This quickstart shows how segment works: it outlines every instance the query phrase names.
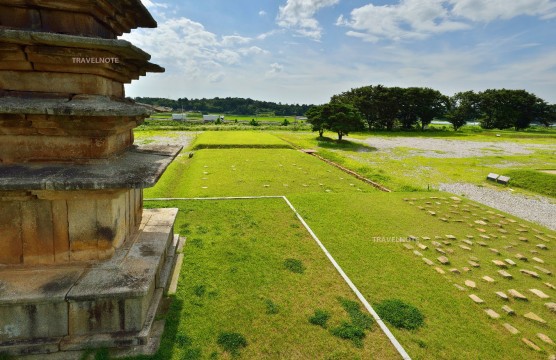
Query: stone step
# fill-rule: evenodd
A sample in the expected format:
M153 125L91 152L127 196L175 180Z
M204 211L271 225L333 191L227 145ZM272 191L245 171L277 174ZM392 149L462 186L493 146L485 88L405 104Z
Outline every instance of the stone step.
M14 328L14 334L0 334L0 353L15 355L37 353L52 353L61 350L73 351L91 347L141 346L145 344L164 290L164 286L157 288L157 281L166 286L171 271L164 270L173 262L179 242L179 236L174 239L173 225L178 209L154 209L143 211L145 222L137 236L120 248L111 260L82 267L64 266L38 270L30 268L14 269L0 269L0 279L7 291L0 292L0 329ZM38 324L33 320L36 315L42 321ZM25 312L29 307L35 310Z
M162 289L157 289L148 310L144 327L139 332L112 334L98 334L90 336L85 335L81 336L68 337L62 340L60 344L60 351L74 351L85 350L91 348L112 348L124 346L129 347L140 346L146 344L151 331L158 308L163 295Z
M165 264L158 278L157 284L157 288L161 288L165 290L163 291L166 293L170 284L171 275L175 266L177 249L179 241L179 234L175 234L167 252Z

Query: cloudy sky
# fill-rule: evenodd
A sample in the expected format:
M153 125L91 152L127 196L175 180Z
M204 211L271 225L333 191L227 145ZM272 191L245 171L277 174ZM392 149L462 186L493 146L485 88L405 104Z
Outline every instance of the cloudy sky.
M126 86L128 97L143 96L176 98L249 97L254 99L289 103L325 103L333 95L362 85L413 86L433 87L448 95L459 91L498 88L525 89L536 94L551 103L556 103L556 0L225 0L142 0L158 22L158 29L138 29L122 37L150 53L154 62L166 68L166 74L151 74Z

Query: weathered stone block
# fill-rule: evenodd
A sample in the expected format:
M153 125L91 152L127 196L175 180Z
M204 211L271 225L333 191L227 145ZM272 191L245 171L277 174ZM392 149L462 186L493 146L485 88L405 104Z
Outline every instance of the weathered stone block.
M81 274L83 270L70 268L60 269L23 270L11 268L0 270L0 321L0 343L17 341L32 338L52 338L66 336L68 332L68 307L65 299L65 295Z
M135 298L127 298L125 293L120 295L120 297L116 293L114 298L104 298L99 294L95 300L83 301L74 298L79 296L78 291L72 291L69 302L69 332L70 336L77 336L91 334L129 332L136 332L142 330L146 317L148 308L152 299L154 292L154 282L148 288L144 296ZM112 277L116 275L111 282L107 282L104 286L113 285L118 286L118 282L130 282L127 278L118 276L121 274L110 273L106 271L103 275ZM103 288L98 290L106 292L109 288ZM87 282L88 285L99 285Z
M0 264L48 264L87 261L105 259L112 256L116 248L120 247L138 230L143 203L135 200L141 197L142 189L112 191L68 191L0 192Z
M28 265L45 264L50 264L54 263L54 249L53 226L51 202L38 200L36 201L25 201L21 203L22 236L23 242L23 263Z
M62 136L65 131L61 129L41 129L37 135L6 135L0 136L0 152L3 163L16 163L32 161L66 161L78 159L93 159L106 158L121 152L130 147L133 141L131 134L129 130L119 134L103 137L71 136ZM1 131L5 133L9 131Z
M18 264L22 262L23 254L23 245L21 227L21 220L22 222L20 203L16 201L0 201L0 264Z
M494 181L496 181L500 175L493 173L489 173L487 176L487 180Z
M11 91L25 91L42 92L47 93L52 91L52 84L57 84L57 91L62 93L77 94L104 95L124 98L124 89L123 84L100 76L88 74L77 74L46 72L30 71L10 71L2 70L0 73L0 88Z

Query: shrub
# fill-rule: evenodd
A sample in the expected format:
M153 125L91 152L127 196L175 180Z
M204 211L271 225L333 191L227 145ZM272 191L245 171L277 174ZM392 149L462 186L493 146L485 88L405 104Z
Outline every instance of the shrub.
M218 335L217 343L224 351L228 352L234 356L239 355L239 350L246 347L248 345L247 341L243 335L238 333L223 332Z
M371 329L374 322L373 318L368 314L361 311L361 305L357 302L341 298L339 300L342 306L347 313L350 317L352 324L364 330Z
M332 335L343 339L350 340L357 346L360 347L363 345L362 341L365 336L364 330L357 326L353 324L347 322L343 322L340 326L334 328L330 331Z
M193 290L194 294L198 297L202 297L205 295L206 291L206 286L204 285L196 285Z
M318 309L317 309L312 316L309 317L309 321L311 324L320 326L324 328L326 328L327 322L330 318L331 317L330 313L324 310Z
M292 259L285 259L284 264L285 268L294 273L302 274L305 270L305 268L303 264L300 260Z
M400 329L416 330L424 325L424 316L417 308L398 299L388 299L390 300L385 300L374 307L376 311L382 319L388 322L395 327Z
M277 314L279 313L279 309L278 305L274 303L271 299L267 299L265 300L266 308L266 314L272 315Z

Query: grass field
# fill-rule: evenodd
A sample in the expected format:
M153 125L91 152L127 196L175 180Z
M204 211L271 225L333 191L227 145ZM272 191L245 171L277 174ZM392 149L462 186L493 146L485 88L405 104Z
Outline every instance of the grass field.
M415 149L398 147L390 151L380 151L372 146L353 142L338 143L331 139L319 139L317 134L298 132L275 132L278 136L300 147L317 149L320 155L343 165L362 174L366 177L379 183L394 191L418 191L437 187L439 183L462 182L467 182L479 185L491 186L484 180L489 172L504 173L514 170L556 168L556 158L552 149L535 148L533 153L529 155L508 155L501 152L490 151L486 156L477 156L461 158L433 158L426 156L419 156ZM445 133L443 139L452 139L472 141L510 141L519 144L529 143L539 145L553 145L556 140L556 132L548 137L538 137L535 133L528 139L522 138L502 139L489 135L468 133L457 135L453 132ZM522 185L521 189L548 195L549 192L532 184L528 186ZM368 139L371 144L373 138L366 134L355 134L350 137L357 139Z
M271 134L264 132L255 133L246 131L223 131L219 132L204 132L197 137L193 148L242 147L263 147L274 148L279 147L288 148L292 147L288 143Z
M551 323L554 316L543 304L549 300L543 300L529 292L530 288L540 289L552 297L556 296L556 292L542 283L553 281L551 276L542 274L540 279L534 279L518 272L518 267L539 272L532 267L538 265L554 270L555 257L553 253L536 249L535 245L543 242L533 237L531 228L528 235L517 235L515 225L505 226L511 233L504 239L492 219L486 230L498 236L484 241L476 229L467 225L468 219L463 223L451 221L460 219L449 213L454 203L443 198L440 205L436 205L437 199L430 199L431 193L413 193L408 196L416 198L415 204L424 206L430 201L438 214L436 218L402 200L409 195L400 193L362 195L336 194L327 198L308 194L292 195L291 199L321 240L371 303L376 303L389 298L398 298L416 306L425 314L426 326L418 332L392 330L414 359L533 359L546 357L527 348L519 339L525 336L551 353L552 346L544 346L535 334L543 333L554 339L556 335L553 326L537 325L522 316L530 310ZM395 239L406 239L409 235L432 238L420 242L429 248L423 251L411 242L413 247L437 265L429 266ZM504 279L496 272L500 269L490 260L511 258L519 265L506 269L515 277L511 280ZM527 296L529 301L524 302L513 299L506 301L499 298L494 292L501 291L506 292L510 289L516 289ZM445 267L436 260L441 254L436 251L432 241L440 241L451 263ZM489 216L488 208L482 206L478 209L471 207L478 220ZM483 311L489 307L502 316L497 320L491 320ZM531 259L530 249L543 253L538 255L546 264L537 264ZM502 325L507 322L522 332L516 336L510 334ZM475 305L469 296L474 293L486 302L482 305ZM517 260L514 255L521 252L530 258L528 263ZM472 257L479 259L480 267L475 269L467 262ZM507 315L501 308L505 305L510 306L518 315ZM473 241L472 251L464 250L458 245L468 246L463 240ZM463 284L467 280L475 281L477 288L472 290ZM555 233L519 220L523 224L550 234ZM481 278L487 274L497 281L491 285ZM446 213L453 216L447 223L438 219ZM528 243L517 240L519 236L525 236L530 239ZM440 267L446 273L438 274L433 267ZM448 240L445 235L454 235L458 240ZM467 290L460 291L452 284L458 284ZM487 247L478 246L481 240L488 243ZM490 248L499 249L500 255L493 253ZM459 274L449 271L458 268ZM513 242L516 246L506 249ZM475 237L469 240L467 234ZM446 195L439 193L435 197ZM449 241L449 246L442 242Z
M542 195L550 196L556 198L556 175L530 170L514 170L503 173L512 179L511 183L513 187L517 187L536 192Z
M375 323L371 326L360 343L332 335L333 330L352 320L342 306L343 300L354 304L357 300L282 199L255 200L147 202L148 206L180 207L180 213L175 230L188 237L185 249L185 258L177 294L168 317L167 332L157 359L206 359L235 357L245 359L281 358L288 359L394 359L398 358L395 350ZM238 333L245 338L247 346L238 350L237 356L231 356L217 342L222 333ZM324 328L310 323L309 319L317 309L324 311L330 316Z
M304 192L316 192L324 194L335 192L376 192L374 188L319 160L306 154L290 149L205 149L196 151L193 158L183 155L177 158L172 164L155 187L144 191L146 197L186 197L231 196L281 195Z
M385 300L399 299L417 308L425 317L424 327L416 330L401 330L390 327L413 359L545 359L556 350L551 345L543 343L536 334L541 333L556 339L552 313L543 305L556 297L556 291L544 283L554 284L553 276L543 273L535 265L554 272L556 259L551 243L556 240L554 232L468 201L457 202L440 192L383 193L312 157L291 149L207 149L196 151L193 158L182 156L175 161L156 187L145 192L146 197L191 197L265 195L287 195L366 298L375 306ZM180 358L229 358L218 344L219 332L241 332L249 345L239 350L238 358L297 358L274 347L252 333L248 323L270 332L274 326L280 329L268 336L287 339L287 352L296 347L288 329L296 328L283 319L266 327L267 313L284 309L284 303L310 304L299 282L290 290L286 281L301 280L279 268L280 259L300 260L309 276L309 265L321 256L287 208L270 199L255 201L148 202L149 206L172 206L181 208L176 230L189 238L185 249L186 263L182 269L180 288L168 319L170 323L164 337L161 353ZM387 348L380 345L376 357L363 352L370 343L382 344L375 328L364 340L363 348L358 348L354 343L332 337L330 327L326 330L310 324L297 335L309 331L312 340L303 346L331 346L339 352L310 358L367 358L390 359ZM358 143L336 144L326 140L318 151L328 152L345 163L357 154L372 155L372 149ZM288 313L293 324L300 324L320 310L330 313L335 321L342 321L343 308L336 298L330 297L324 306L303 305L304 315ZM234 268L256 272L248 276L246 285L238 287L227 269ZM289 134L288 138L303 147L315 146L315 136ZM527 301L500 298L495 292L509 293L512 288L527 296ZM322 278L331 281L338 276L323 263L314 281ZM506 262L506 270L514 277L509 280L502 277L492 260L515 262ZM545 326L525 318L527 312L532 312L549 322ZM520 340L525 336L544 350L536 353ZM265 294L269 285L286 291L273 297ZM375 171L383 170L384 179L395 178L385 163ZM451 263L443 266L437 259L441 254L437 248L446 253ZM268 285L257 272L258 267L276 284ZM244 134L243 144L256 141L257 134ZM405 242L409 235L416 236L426 249L419 248L416 242ZM543 300L528 289L539 289L551 298ZM503 326L506 322L521 331L513 336ZM318 291L328 294L326 286L308 287L307 292ZM486 308L494 310L501 318L492 320L485 312ZM472 293L484 300L484 304L476 304L468 297ZM537 271L540 279L527 276L519 270ZM511 307L516 315L507 315L502 308L505 304ZM408 184L409 174L399 180L400 188ZM231 300L220 308L216 304L223 298ZM238 313L227 311L229 307L247 309ZM207 140L220 142L217 132ZM441 165L440 172L449 171L450 164ZM428 266L421 258L430 259L436 265ZM496 282L486 283L483 276L490 276ZM516 254L523 254L529 261L518 260ZM475 288L466 285L465 281L474 281ZM201 321L209 322L206 326L194 326ZM475 261L480 267L473 267L468 261ZM215 299L210 298L211 291L217 293Z

